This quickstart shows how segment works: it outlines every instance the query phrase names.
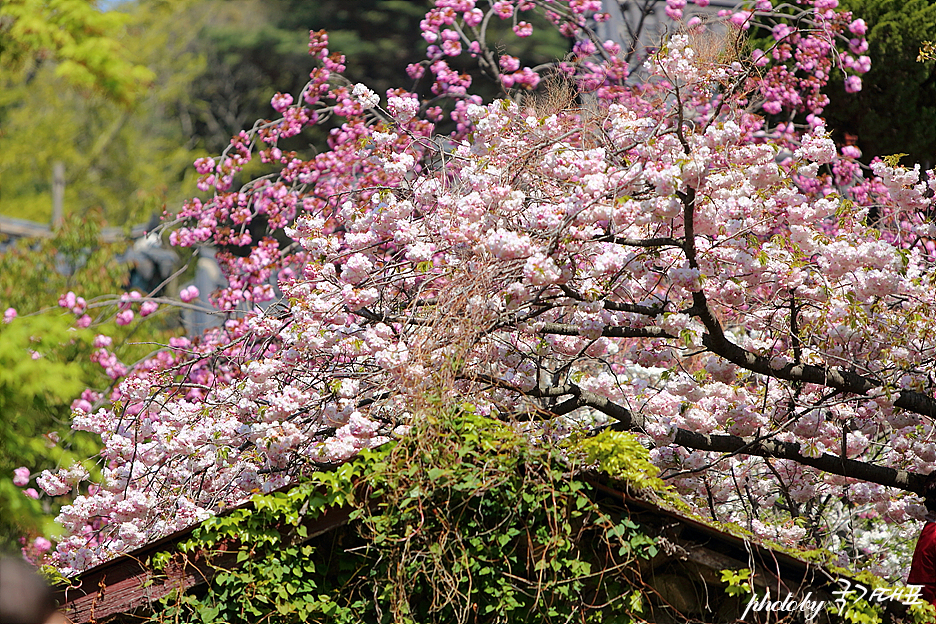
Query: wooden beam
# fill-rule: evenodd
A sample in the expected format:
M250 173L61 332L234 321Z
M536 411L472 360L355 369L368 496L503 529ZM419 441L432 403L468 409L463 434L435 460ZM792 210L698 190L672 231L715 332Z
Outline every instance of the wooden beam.
M105 622L121 614L128 614L143 608L176 590L184 591L208 582L216 575L219 569L230 569L236 565L237 549L230 545L221 544L210 554L203 552L192 553L175 560L161 572L155 574L146 564L153 555L162 552L176 552L180 543L190 538L195 527L191 527L128 554L95 567L80 575L78 585L54 588L61 612L74 624ZM303 543L347 523L353 509L349 507L330 508L316 519L307 523L308 535L299 542Z

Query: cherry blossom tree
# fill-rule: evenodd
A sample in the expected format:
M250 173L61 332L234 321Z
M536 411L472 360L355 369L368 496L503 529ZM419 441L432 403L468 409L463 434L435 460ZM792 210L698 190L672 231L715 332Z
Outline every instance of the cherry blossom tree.
M666 478L703 516L738 523L764 538L834 548L842 559L894 574L901 561L865 553L879 534L852 528L864 518L900 525L922 514L913 494L936 460L933 337L936 327L932 206L936 175L882 160L862 168L855 147L836 148L821 117L830 70L844 67L852 91L861 87L863 22L824 0L777 6L764 0L706 23L689 18L638 65L615 42L598 41L591 26L604 19L600 2L585 0L438 0L422 24L428 59L407 69L413 78L432 81L428 99L398 88L382 96L342 79L344 57L329 49L326 32L311 33L312 78L300 94L275 94L275 116L234 137L222 155L196 161L203 196L166 221L175 246L242 246L249 254L218 254L230 285L212 295L224 326L172 342L141 363L120 363L100 335L95 356L115 381L105 393L87 391L74 405L74 428L101 434L104 482L80 486L87 473L80 466L42 474L37 483L51 495L84 488L59 519L67 531L49 560L68 574L211 515L260 491L269 492L407 432L410 424L437 403L470 403L477 412L510 422L551 444L574 430L609 427L638 433ZM548 68L522 67L518 58L487 41L490 20L511 20L517 37L528 36L537 11L574 41L571 56ZM467 55L504 88L504 97L486 104L471 93L471 79L449 63ZM328 149L307 157L280 146L313 124L331 124ZM125 324L162 301L146 296L118 301ZM288 246L270 236L253 241L251 223L258 219L289 236ZM771 33L772 44L748 51L743 39L750 28ZM240 183L242 167L257 158L274 173ZM686 2L666 2L667 15L680 21Z

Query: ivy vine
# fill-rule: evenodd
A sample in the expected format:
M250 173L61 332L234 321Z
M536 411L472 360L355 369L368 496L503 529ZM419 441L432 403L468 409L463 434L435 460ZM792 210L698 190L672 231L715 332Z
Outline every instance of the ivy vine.
M366 453L330 472L316 472L292 489L256 497L250 507L205 521L176 554L162 553L149 562L156 569L208 560L213 572L208 583L188 592L175 592L162 599L150 616L150 622L254 623L321 622L587 622L624 623L645 620L647 588L641 579L639 562L657 554L658 544L624 513L600 508L588 483L575 477L584 462L594 464L615 456L608 472L632 478L639 487L658 484L644 449L628 434L610 432L561 447L536 444L510 426L474 414L469 405L425 417L406 439ZM351 523L308 541L308 521L341 507L353 509ZM224 554L227 565L214 564Z

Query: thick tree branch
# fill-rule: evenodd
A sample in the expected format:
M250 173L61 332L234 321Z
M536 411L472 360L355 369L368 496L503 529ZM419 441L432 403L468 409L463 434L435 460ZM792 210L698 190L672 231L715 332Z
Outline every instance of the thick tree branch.
M726 453L752 455L769 458L786 459L826 472L916 493L921 494L924 476L906 471L864 462L857 461L826 453L818 457L813 457L802 454L799 443L785 442L727 435L710 435L678 429L673 443L691 449Z
M790 460L829 473L920 494L925 476L907 471L849 459L826 453L816 458L802 453L799 443L783 442L769 439L747 438L731 435L719 435L703 434L683 429L676 429L673 443L689 449ZM642 429L629 410L602 397L582 391L577 398L580 406L596 409L619 421L610 428L617 430L638 431Z
M350 313L358 315L369 321L376 323L395 324L404 324L424 326L432 326L434 322L432 319L420 318L412 316L403 316L383 314L378 314L365 307L352 311L348 309Z
M674 247L680 248L684 245L680 240L668 237L663 237L644 239L631 239L623 238L609 234L593 239L599 242L609 242L620 245L630 247L651 248Z
M663 313L666 309L662 306L650 306L605 300L601 301L603 307L608 310L613 311L632 313L646 316L655 317ZM566 296L577 301L586 301L585 297L567 285L560 284L560 288Z
M660 338L675 339L676 337L657 327L632 328L626 327L612 326L603 328L601 335L605 337L624 338ZM580 326L572 324L566 324L547 322L542 323L537 323L538 331L550 334L575 336L582 335Z
M826 453L816 457L804 454L799 443L785 442L769 439L743 437L725 434L721 435L702 434L684 429L677 429L672 443L689 449L725 453L735 455L746 455L789 460L815 468L821 471L918 494L922 492L924 476L904 470L854 460ZM592 408L617 421L609 428L620 431L644 432L644 420L636 416L628 409L600 395L583 390L574 384L534 388L524 393L505 381L482 374L465 377L470 380L513 390L531 398L570 397L548 410L553 415L565 415L584 407Z
M655 317L665 312L664 306L647 306L609 301L603 301L603 307L608 310L638 314Z
M540 387L536 387L526 391L521 391L515 386L506 381L493 376L481 373L473 373L469 374L464 374L461 378L471 381L518 392L524 396L532 398L555 398L574 394L578 391L576 387L570 384L558 386L544 385Z
M882 383L838 367L824 367L799 363L791 363L775 367L768 358L754 354L731 342L725 335L721 325L708 304L705 294L701 288L693 293L693 305L689 312L697 316L707 330L702 340L703 345L714 353L739 366L753 372L783 380L821 385L857 395L866 395L875 390L884 387ZM685 192L676 192L683 204L686 236L683 248L690 267L697 268L694 228L695 190L690 188ZM936 419L936 400L926 394L910 391L900 391L893 403L896 407L921 415Z
M733 343L720 330L718 335L707 333L702 338L703 345L714 353L735 364L750 371L783 380L821 385L857 395L865 395L882 387L882 383L838 367L824 367L806 364L788 363L782 366L772 366L769 358L752 353ZM905 390L895 394L894 406L914 413L936 419L936 400L923 393Z

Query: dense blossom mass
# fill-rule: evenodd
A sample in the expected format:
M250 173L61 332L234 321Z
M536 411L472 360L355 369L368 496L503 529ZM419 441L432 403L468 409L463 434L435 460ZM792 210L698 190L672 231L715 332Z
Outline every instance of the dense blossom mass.
M781 10L762 0L704 23L685 1L665 1L665 13L683 26L647 58L594 36L593 26L607 18L595 0L438 0L421 25L429 58L407 70L414 79L431 80L429 101L400 88L382 95L342 79L345 58L329 49L325 32L311 33L312 78L300 95L276 94L270 103L279 116L238 134L220 157L196 161L204 198L191 200L168 224L174 246L243 246L245 254L218 253L229 285L211 296L228 320L201 336L178 338L143 363L121 363L100 335L94 357L115 381L105 394L89 390L74 405L74 428L101 434L103 482L88 485L81 466L41 475L37 483L50 495L80 491L59 518L66 531L49 560L70 574L326 466L401 435L431 402L470 402L478 412L525 425L529 433L554 441L573 428L607 425L639 432L668 481L701 513L786 543L834 547L842 559L894 574L900 559L870 550L886 525L920 517L922 509L907 493L936 460L934 336L936 329L933 204L936 175L878 160L865 167L855 146L836 146L823 122L824 84L835 78L855 92L869 64L864 22L836 9L836 0L802 1ZM506 20L519 38L550 22L572 39L572 54L549 70L530 68L487 39L491 20ZM454 57L471 58L505 89L505 97L486 104L472 92L472 77L454 69ZM330 124L328 149L310 157L281 148L283 141L321 122ZM117 322L154 311L148 297L126 297ZM239 171L256 158L276 172L244 184ZM259 221L291 238L255 238ZM81 300L71 294L62 305L83 319ZM750 53L741 43L748 32L757 44Z

